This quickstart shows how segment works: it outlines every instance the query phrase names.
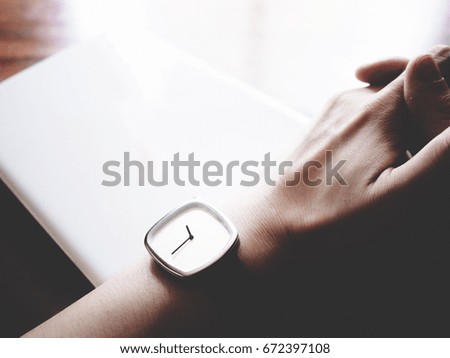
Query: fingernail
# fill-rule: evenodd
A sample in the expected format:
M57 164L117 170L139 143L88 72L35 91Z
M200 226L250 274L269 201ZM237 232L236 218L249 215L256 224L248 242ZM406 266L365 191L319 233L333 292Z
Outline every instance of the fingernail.
M425 55L419 59L416 63L415 70L415 74L416 78L420 81L426 82L430 82L440 80L442 76L439 69L433 59L430 55Z

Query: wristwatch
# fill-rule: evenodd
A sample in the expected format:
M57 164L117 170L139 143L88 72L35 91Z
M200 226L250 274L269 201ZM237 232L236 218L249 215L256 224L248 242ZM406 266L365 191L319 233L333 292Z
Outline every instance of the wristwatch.
M145 236L144 244L150 254L160 266L172 274L183 278L199 274L218 262L235 248L239 242L237 230L230 220L216 208L200 200L192 200L171 211L163 217L149 230Z

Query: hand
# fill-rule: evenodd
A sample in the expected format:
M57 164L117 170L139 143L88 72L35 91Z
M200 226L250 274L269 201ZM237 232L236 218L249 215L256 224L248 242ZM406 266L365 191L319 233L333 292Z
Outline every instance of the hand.
M360 223L364 230L369 230L372 213L377 212L376 225L380 225L406 208L414 197L419 202L448 174L450 154L450 132L448 128L449 108L449 91L445 80L437 80L438 75L431 73L429 82L419 75L424 65L430 64L431 57L437 62L446 79L449 75L448 68L450 52L447 47L439 46L430 51L430 56L422 56L408 64L406 60L397 59L380 62L361 68L356 75L361 79L374 84L368 87L346 92L332 100L308 135L287 158L295 162L294 167L282 177L281 181L292 178L294 171L301 171L304 164L312 160L322 163L324 167L316 171L315 175L324 178L326 165L325 156L326 151L332 151L334 163L347 160L340 173L349 185L342 185L335 181L330 185L309 186L303 182L293 188L279 185L275 188L266 188L264 193L255 195L263 200L253 200L241 217L257 223L247 235L248 240L243 247L243 255L255 270L263 269L273 261L286 261L287 252L295 252L291 246L298 246L314 233L320 230L322 239L327 228L335 227L341 222L358 216L358 220L352 223ZM409 134L418 122L424 124L426 144L411 160L406 154L407 149L414 152ZM335 229L330 236L339 237ZM251 209L255 204L259 210ZM426 195L418 195L422 190ZM391 81L386 87L380 87ZM253 247L247 251L246 246Z
M383 60L360 67L356 73L357 78L372 85L386 85L398 77L400 81L404 80L404 98L407 104L411 116L418 125L417 144L418 149L450 126L450 92L448 86L450 79L450 47L442 45L436 45L427 54L417 57L409 63L408 59L400 58L395 58Z
M449 192L442 189L449 179L450 129L438 131L411 160L405 151L413 151L410 133L419 119L418 108L429 122L441 120L430 104L445 103L445 98L438 90L426 100L421 98L425 85L415 80L418 67L403 60L380 63L364 72L375 83L368 87L345 92L332 100L309 133L283 160L291 160L295 163L293 168L279 179L278 187L267 187L253 194L246 200L248 204L235 213L233 220L238 223L242 243L240 253L243 262L262 278L262 290L252 303L260 301L261 305L256 310L264 313L265 322L260 322L254 317L255 327L262 326L266 335L270 319L278 330L272 334L279 334L279 326L285 327L287 334L298 331L297 322L308 322L310 328L315 319L302 309L317 304L328 291L313 288L320 276L331 277L329 272L318 273L327 256L340 266L346 265L335 258L350 241L364 241L385 226L394 234L390 238L402 244L413 237L408 230L416 228L416 223L429 224L433 221L423 215L409 215L417 207L423 208L433 215L429 207L439 210L438 200ZM341 185L335 178L330 185L309 186L304 180L294 187L286 187L282 182L294 177L294 171L302 172L303 165L312 160L323 164L323 168L313 171L314 178L326 178L326 151L333 151L333 166L341 160L347 160L340 173L348 185ZM275 312L269 320L266 306ZM379 273L383 262L382 257L376 269ZM429 228L417 232L433 233ZM405 75L396 79L407 66ZM405 101L405 93L414 98ZM390 248L396 244L383 242ZM331 292L332 301L336 301L336 296ZM432 81L432 85L442 85L442 81L437 83ZM440 64L448 61L442 58ZM404 257L403 264L409 264ZM422 243L427 237L422 235Z

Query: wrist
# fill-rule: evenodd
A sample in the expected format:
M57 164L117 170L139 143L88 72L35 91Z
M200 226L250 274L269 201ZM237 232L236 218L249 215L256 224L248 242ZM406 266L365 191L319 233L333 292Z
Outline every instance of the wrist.
M211 322L216 322L214 330L202 333L217 335L220 331L220 335L234 334L241 329L246 330L253 329L262 309L267 301L267 284L283 274L283 265L279 265L280 260L285 264L288 241L288 228L281 213L284 206L282 191L277 187L263 186L252 190L238 196L240 202L220 208L236 227L239 237L239 245L236 250L232 251L211 267L191 278L177 279L154 264L154 273L163 287L170 287L169 292L182 292L186 295L196 297L190 305L192 311L197 311L192 307L201 302L197 308L199 312L207 311ZM210 325L205 321L206 327Z
M235 202L224 209L224 210L236 227L239 234L240 244L237 255L243 266L250 272L257 275L262 275L269 270L273 270L275 265L284 251L288 242L288 238L290 230L283 211L284 207L284 202L282 190L277 186L263 186L255 188L238 196L240 199L237 206Z

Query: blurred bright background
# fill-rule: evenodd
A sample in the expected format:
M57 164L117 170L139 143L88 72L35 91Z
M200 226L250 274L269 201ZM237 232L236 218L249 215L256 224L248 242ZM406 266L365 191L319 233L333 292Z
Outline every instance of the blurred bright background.
M437 43L450 43L450 2L446 0L431 0L425 1L403 0L397 1L381 0L375 1L281 0L193 0L103 1L65 1L72 37L83 38L111 29L126 35L139 28L150 30L171 43L204 60L220 70L246 82L288 105L309 115L316 115L326 99L336 92L359 84L353 78L355 68L362 63L389 56L413 56Z

